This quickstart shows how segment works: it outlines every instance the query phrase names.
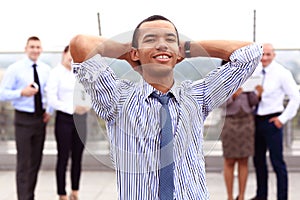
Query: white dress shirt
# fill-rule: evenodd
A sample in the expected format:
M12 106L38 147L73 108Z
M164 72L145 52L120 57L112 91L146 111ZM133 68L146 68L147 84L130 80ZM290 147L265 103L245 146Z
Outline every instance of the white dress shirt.
M28 96L21 96L21 91L30 84L34 83L33 66L34 62L27 57L14 63L7 68L0 86L0 101L11 101L13 106L16 110L33 113L34 111L34 96L26 97ZM37 70L39 78L40 85L40 89L42 96L43 107L46 108L47 101L45 96L44 91L51 67L42 61L39 60L36 62L37 66ZM49 110L47 107L47 113Z
M61 64L60 64L53 69L52 69L47 82L46 91L49 106L56 110L61 111L65 113L72 114L74 113L74 108L73 103L75 83L75 77L71 70L69 70Z
M275 61L272 62L272 63L264 68L261 64L255 69L254 75L262 75L262 69L266 71L263 84L263 91L257 112L257 115L267 115L275 113L282 112L282 114L278 117L281 122L285 123L296 115L299 106L300 100L300 96L298 88L296 83L290 71ZM287 105L285 109L283 103L286 96L289 100Z

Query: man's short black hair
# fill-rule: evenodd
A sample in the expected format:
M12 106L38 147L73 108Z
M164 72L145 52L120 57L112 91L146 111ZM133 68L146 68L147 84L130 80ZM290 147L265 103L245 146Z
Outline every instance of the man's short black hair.
M149 17L140 22L135 29L133 34L132 43L132 47L137 48L138 48L138 35L140 26L144 23L147 22L155 21L160 20L164 20L169 22L174 26L176 33L178 41L178 46L179 44L179 36L176 26L173 24L174 23L165 17L160 15L153 15Z
M40 41L40 39L36 36L30 36L27 40L27 45L29 41Z

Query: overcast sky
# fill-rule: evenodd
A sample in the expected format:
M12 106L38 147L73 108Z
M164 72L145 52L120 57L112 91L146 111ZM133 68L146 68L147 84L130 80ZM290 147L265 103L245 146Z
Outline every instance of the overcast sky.
M65 45L69 43L70 39L78 33L98 35L98 28L97 13L100 12L101 31L103 36L109 38L133 30L140 21L149 16L155 14L161 14L173 21L180 33L194 40L216 39L253 40L253 34L254 10L256 10L256 42L270 42L274 44L275 48L300 48L300 28L299 24L300 14L300 10L296 0L275 1L271 0L165 0L76 0L9 0L1 3L0 12L0 51L23 51L26 40L30 35L37 35L41 39L45 51L51 51L62 50Z

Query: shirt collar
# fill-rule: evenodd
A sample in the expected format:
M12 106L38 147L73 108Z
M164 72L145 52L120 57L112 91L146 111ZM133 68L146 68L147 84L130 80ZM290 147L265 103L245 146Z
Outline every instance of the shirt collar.
M150 96L154 91L160 94L162 93L160 92L148 83L143 79L141 79L140 86L141 84L140 90L142 91L140 91L143 95L143 100L148 102L148 100ZM169 91L174 97L177 102L179 102L180 98L179 91L178 87L177 87L179 83L176 81L175 81L172 87Z
M272 70L272 69L275 65L276 62L273 60L268 66L264 67L261 68L264 69L266 73L267 73Z
M40 63L38 59L36 62L33 61L27 57L26 56L25 61L26 66L32 67L32 66L35 62L38 67L39 66L39 62Z

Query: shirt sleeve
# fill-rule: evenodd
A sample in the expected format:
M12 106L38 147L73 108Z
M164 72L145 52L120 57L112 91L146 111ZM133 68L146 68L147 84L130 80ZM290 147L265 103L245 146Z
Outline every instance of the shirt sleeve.
M283 78L282 76L282 87L288 99L288 103L287 103L286 107L282 113L278 118L283 124L294 117L297 113L299 107L300 101L300 95L297 84L296 83L290 71L287 71L284 76L284 73L280 74L285 77Z
M21 91L23 90L18 87L16 87L16 83L15 74L16 74L13 69L14 68L8 68L5 73L2 81L0 87L0 100L3 101L9 101L14 100L21 97Z
M247 93L249 104L251 107L254 106L255 106L259 103L259 99L258 95L254 92L251 92Z
M251 75L255 69L259 62L261 58L263 50L261 45L255 43L250 45L243 47L234 51L230 57L230 61L224 65L219 67L212 71L202 80L196 81L194 86L195 88L196 95L199 101L200 105L202 105L204 115L207 116L211 111L219 106L225 102Z
M73 71L75 73L78 80L83 86L85 90L90 97L92 106L97 114L102 118L109 121L113 118L113 114L116 107L116 102L119 95L117 87L119 81L112 69L110 68L105 59L98 54L93 57L81 63L72 63Z

